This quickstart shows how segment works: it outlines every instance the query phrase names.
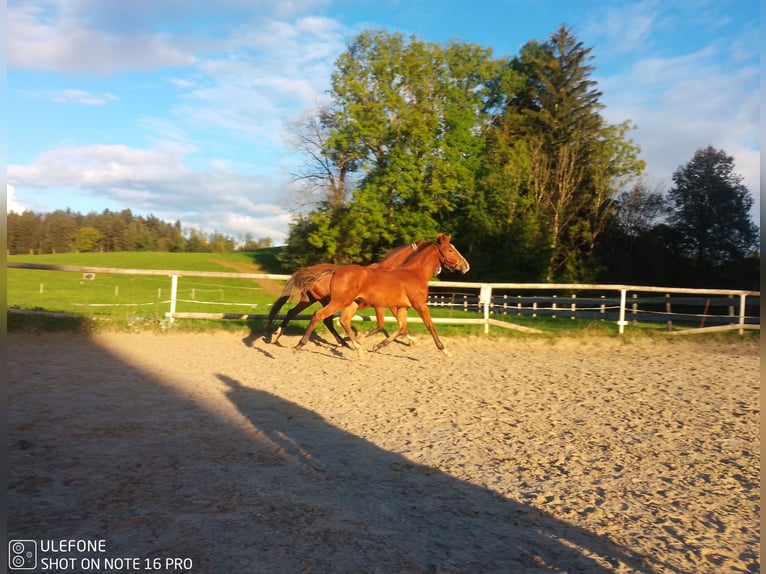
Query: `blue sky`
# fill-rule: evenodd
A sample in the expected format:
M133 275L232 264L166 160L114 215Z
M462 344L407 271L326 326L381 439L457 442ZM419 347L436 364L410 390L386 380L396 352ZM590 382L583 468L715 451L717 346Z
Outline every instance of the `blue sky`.
M496 57L516 55L528 40L544 40L564 22L593 54L606 120L617 124L629 119L638 126L630 135L642 148L648 186L667 191L674 171L691 160L696 149L712 145L734 157L736 169L755 198L754 220L758 223L760 199L760 8L756 0L485 0L479 3L462 0L292 0L7 0L7 210L41 212L67 208L82 212L124 209L239 238L246 233L283 243L300 195L290 176L303 161L290 147L288 124L317 106L325 96L335 61L355 36L365 29L387 29L436 43L455 39L492 48Z

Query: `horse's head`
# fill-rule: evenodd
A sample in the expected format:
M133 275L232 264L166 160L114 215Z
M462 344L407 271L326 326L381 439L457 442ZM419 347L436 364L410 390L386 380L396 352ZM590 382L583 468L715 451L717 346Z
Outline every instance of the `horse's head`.
M455 246L451 244L451 236L446 234L439 234L435 243L439 252L440 264L453 271L457 270L464 274L468 272L470 268L468 261L462 256Z

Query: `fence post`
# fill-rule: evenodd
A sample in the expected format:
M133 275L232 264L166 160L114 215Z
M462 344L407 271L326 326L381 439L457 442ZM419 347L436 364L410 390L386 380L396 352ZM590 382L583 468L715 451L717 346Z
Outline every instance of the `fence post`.
M627 323L625 319L626 303L626 294L627 290L623 288L620 291L620 303L618 325L618 330L619 334L624 334L624 327Z
M571 312L572 314L570 318L575 321L576 315L576 301L575 301L577 296L575 292L572 295Z
M484 333L488 335L489 329L489 310L491 302L492 296L492 289L491 285L487 284L482 284L480 288L479 302L480 306L484 306Z
M637 322L638 304L637 302L638 294L633 292L632 297L632 301L633 299L631 310L632 317L631 322L632 326L637 326L638 320Z
M170 311L166 315L169 319L170 323L172 324L174 320L174 315L176 311L177 286L178 282L178 275L171 275L171 284L170 307Z
M739 323L739 329L738 331L740 335L744 335L745 314L746 304L746 295L741 293L740 298Z
M668 331L672 331L672 317L671 300L671 296L668 292L665 296L666 298L665 310L668 317L667 324Z

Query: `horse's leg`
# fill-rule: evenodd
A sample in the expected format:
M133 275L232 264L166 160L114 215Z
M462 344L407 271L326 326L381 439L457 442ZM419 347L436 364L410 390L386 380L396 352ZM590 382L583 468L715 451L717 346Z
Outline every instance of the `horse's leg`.
M279 338L284 332L286 326L298 313L311 305L314 301L304 300L303 299L287 312L285 317L282 322L271 337L271 343L276 344Z
M406 344L409 346L413 346L415 343L415 339L409 333L408 328L405 327L405 328L402 334L403 335L405 336L407 340ZM396 316L396 310L392 307L391 311L394 316Z
M324 319L323 323L332 334L340 345L347 348L352 348L338 332L335 328L332 315Z
M273 304L268 316L267 323L264 329L264 337L267 343L271 342L274 335L270 333L272 325L276 316L281 308L289 299L289 295L282 295ZM277 339L281 333L281 325L277 330ZM276 342L275 338L272 342Z
M381 332L388 338L388 334L385 329L385 309L381 307L375 307L375 313L377 326L373 329L363 335L363 339Z
M397 320L398 326L397 330L383 341L375 345L372 350L376 351L389 344L402 334L406 332L407 327L406 326L408 307L399 307L401 308L392 309Z
M333 314L337 311L344 307L336 302L330 301L327 305L321 308L314 313L310 322L303 336L295 347L296 351L305 346L314 330L320 321L325 321L325 319L330 318L331 319ZM353 343L358 344L352 334L350 333Z
M351 320L354 314L357 310L359 306L357 302L353 302L345 308L341 314L339 321L340 323L348 334L353 346L357 350L359 357L363 359L364 357L362 346L356 337L351 326Z
M437 348L450 358L451 355L445 348L443 344L437 335L433 321L430 315L430 311L425 303L412 304L422 319L425 325L431 334L435 343Z
M389 335L385 328L385 310L381 307L376 307L375 310L377 327L363 335L363 339L382 332L387 339ZM415 339L409 334L408 329L405 329L401 335L405 336L407 340L406 344L410 346L414 345ZM396 308L391 308L390 310L393 316L396 317Z

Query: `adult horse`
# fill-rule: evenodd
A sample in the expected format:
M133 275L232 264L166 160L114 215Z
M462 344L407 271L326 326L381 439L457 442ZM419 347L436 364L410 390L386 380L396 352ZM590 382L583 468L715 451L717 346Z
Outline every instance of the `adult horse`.
M318 264L296 271L290 278L286 284L281 295L275 302L270 310L265 330L267 334L267 341L275 344L283 333L287 324L301 311L317 302L324 306L330 301L330 283L334 270L339 266L334 264ZM373 268L390 269L400 265L417 250L422 241L396 248L390 252L380 261L369 266ZM287 313L279 327L269 336L273 322L279 311L287 301L299 297L298 303L291 309ZM383 307L375 307L377 327L364 335L366 337L381 332L387 335L384 326L384 316L385 312ZM351 348L334 327L332 317L328 316L323 322L339 344ZM359 305L363 308L367 305Z
M355 336L350 324L351 318L361 304L395 310L398 327L397 331L372 348L374 352L389 344L406 330L407 310L414 307L431 334L438 349L449 355L437 334L427 306L428 282L440 266L466 274L469 269L469 263L451 243L451 235L439 234L436 241L423 243L402 265L393 269L386 269L353 265L338 266L331 274L329 301L325 306L315 312L305 333L295 348L300 349L306 344L317 324L343 308L340 321L355 348L361 353L361 346Z

